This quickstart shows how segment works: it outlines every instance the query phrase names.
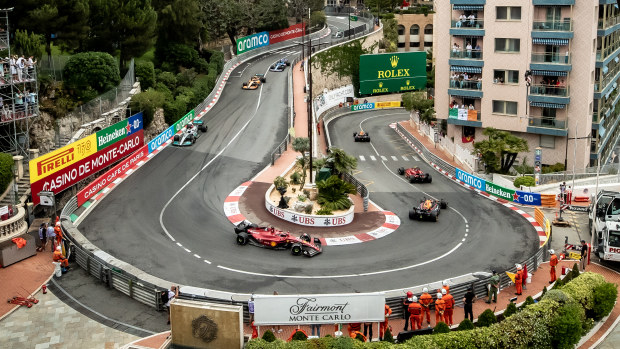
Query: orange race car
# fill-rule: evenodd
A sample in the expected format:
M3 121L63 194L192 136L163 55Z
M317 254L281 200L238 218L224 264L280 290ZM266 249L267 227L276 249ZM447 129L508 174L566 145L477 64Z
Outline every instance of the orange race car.
M266 77L262 74L254 74L248 82L244 82L242 88L242 89L249 90L254 90L260 87L261 85L262 84L266 82Z

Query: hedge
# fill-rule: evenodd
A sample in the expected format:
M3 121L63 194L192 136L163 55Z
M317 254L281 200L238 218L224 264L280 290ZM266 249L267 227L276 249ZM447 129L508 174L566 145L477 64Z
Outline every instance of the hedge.
M551 348L555 347L564 348L573 347L585 332L591 328L593 324L595 301L600 299L606 303L602 310L598 310L597 315L609 309L613 292L601 275L585 272L559 289L547 292L538 303L529 305L501 322L470 330L430 335L416 336L404 343L392 345L384 342L362 343L349 338L337 338L327 337L308 341L287 343L280 340L270 343L260 340L251 340L245 348L251 349L268 348L385 348L427 349L444 348L494 348Z
M7 188L13 179L13 168L14 162L11 154L4 153L0 153L0 194L4 193Z

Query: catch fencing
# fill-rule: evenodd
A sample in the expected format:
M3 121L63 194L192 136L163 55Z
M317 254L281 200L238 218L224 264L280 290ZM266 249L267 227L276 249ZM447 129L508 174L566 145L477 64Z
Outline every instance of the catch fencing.
M425 158L429 161L434 163L448 173L455 176L456 172L456 168L442 159L431 152L425 147L422 144L417 138L412 135L399 123L396 123L397 127L400 132L413 144L420 150Z

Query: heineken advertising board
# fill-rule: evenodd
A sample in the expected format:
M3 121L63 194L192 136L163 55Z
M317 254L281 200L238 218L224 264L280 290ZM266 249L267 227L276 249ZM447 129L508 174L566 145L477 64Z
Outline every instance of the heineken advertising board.
M426 54L424 51L414 52L388 53L367 55L360 55L360 94L367 95L382 93L403 92L422 89L426 87Z

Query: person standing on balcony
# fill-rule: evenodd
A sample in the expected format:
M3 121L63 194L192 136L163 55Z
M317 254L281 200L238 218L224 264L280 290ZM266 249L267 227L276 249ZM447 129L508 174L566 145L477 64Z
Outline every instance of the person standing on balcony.
M466 48L467 52L467 56L468 58L472 58L472 48L473 50L471 43L469 42L467 42Z
M467 19L466 15L464 13L460 15L459 20L459 24L456 25L459 27L461 27L464 23L465 25L465 23Z
M469 21L469 25L470 27L474 27L475 26L476 18L474 14L472 12L468 17Z
M476 45L474 49L475 50L474 52L475 58L480 59L481 57L481 48L479 44L476 44Z

